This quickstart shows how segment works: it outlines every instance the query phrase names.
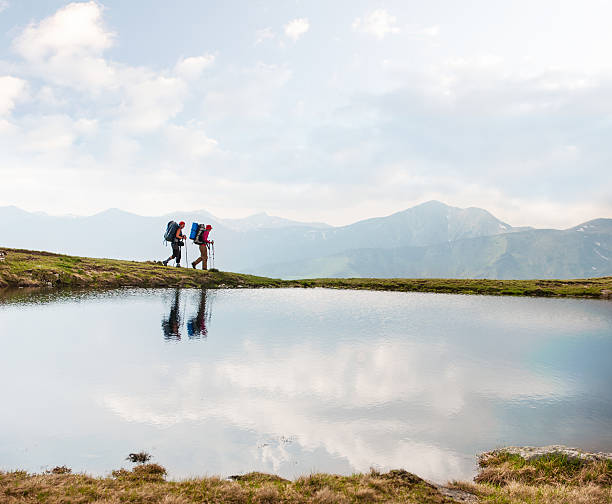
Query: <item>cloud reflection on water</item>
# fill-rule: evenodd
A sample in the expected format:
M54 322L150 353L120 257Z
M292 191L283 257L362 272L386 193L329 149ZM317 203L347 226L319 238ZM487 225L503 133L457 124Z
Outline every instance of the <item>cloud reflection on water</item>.
M366 343L339 343L331 352L310 343L272 349L247 340L236 357L222 359L206 369L195 361L185 367L169 369L159 386L173 392L168 394L116 392L105 394L103 404L127 421L167 426L216 418L241 430L255 431L259 436L292 436L303 450L312 451L322 447L330 456L346 458L353 470L366 471L373 465L385 468L405 467L425 477L441 479L471 474L473 461L458 452L440 447L435 435L438 430L462 429L496 420L476 396L485 396L494 401L520 400L525 397L556 398L573 393L571 384L526 370L514 369L510 381L502 361L495 366L471 367L462 366L453 360L452 348L442 345L433 348L423 343L391 341L382 339ZM274 471L290 458L282 445L268 446L260 453L261 461L272 461ZM145 373L145 380L156 379Z

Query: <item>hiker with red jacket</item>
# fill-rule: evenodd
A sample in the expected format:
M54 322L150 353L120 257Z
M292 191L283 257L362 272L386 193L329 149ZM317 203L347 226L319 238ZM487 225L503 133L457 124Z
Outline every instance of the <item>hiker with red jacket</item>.
M167 266L168 262L172 260L172 259L176 259L176 267L180 267L181 253L181 248L184 244L183 242L187 237L182 234L182 230L185 226L185 222L181 221L178 226L171 243L173 255L164 261L163 262L164 266ZM173 224L176 226L176 223Z
M200 257L190 264L195 270L198 263L202 262L202 269L207 271L207 265L208 255L207 248L209 245L214 243L214 241L209 241L208 238L209 234L212 229L212 225L208 224L205 229L200 238L201 243L199 245Z

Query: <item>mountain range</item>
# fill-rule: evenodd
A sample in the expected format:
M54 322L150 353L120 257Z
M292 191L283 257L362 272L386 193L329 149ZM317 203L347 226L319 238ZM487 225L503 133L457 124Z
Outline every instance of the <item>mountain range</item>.
M147 217L112 209L87 217L65 216L59 217L25 211L15 207L0 207L0 228L3 246L50 251L84 256L142 260L164 259L170 255L170 248L164 245L162 237L169 219L212 224L216 251L216 266L224 270L286 278L347 277L412 277L497 278L502 279L599 277L612 275L612 219L596 219L566 230L514 227L501 221L485 210L477 208L455 208L434 200L387 216L364 220L345 226L336 227L321 223L303 223L261 213L242 219L221 219L205 211L177 212L157 217ZM197 249L191 243L187 250L190 260L196 257Z

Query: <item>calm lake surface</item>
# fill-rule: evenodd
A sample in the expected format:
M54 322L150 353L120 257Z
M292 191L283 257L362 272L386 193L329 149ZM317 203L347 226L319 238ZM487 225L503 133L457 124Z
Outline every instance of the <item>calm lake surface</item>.
M76 470L101 475L128 464L126 454L145 449L176 478L194 475L228 475L258 470L291 478L316 471L343 473L400 467L435 481L469 478L476 472L475 454L504 445L541 445L559 443L591 450L612 451L612 303L606 301L469 296L315 289L247 290L153 290L133 289L97 293L0 297L0 381L3 390L0 411L0 468L36 471L65 464Z

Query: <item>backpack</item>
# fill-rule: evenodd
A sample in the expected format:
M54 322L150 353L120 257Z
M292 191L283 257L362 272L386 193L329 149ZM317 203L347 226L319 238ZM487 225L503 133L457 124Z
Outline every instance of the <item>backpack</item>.
M166 231L164 235L164 240L168 242L173 242L176 236L176 233L179 228L179 227L178 223L174 221L169 221L171 222L168 222Z
M198 225L194 232L192 228L193 240L194 244L200 245L204 243L203 237L204 233L206 230L206 225L204 224L198 224Z

